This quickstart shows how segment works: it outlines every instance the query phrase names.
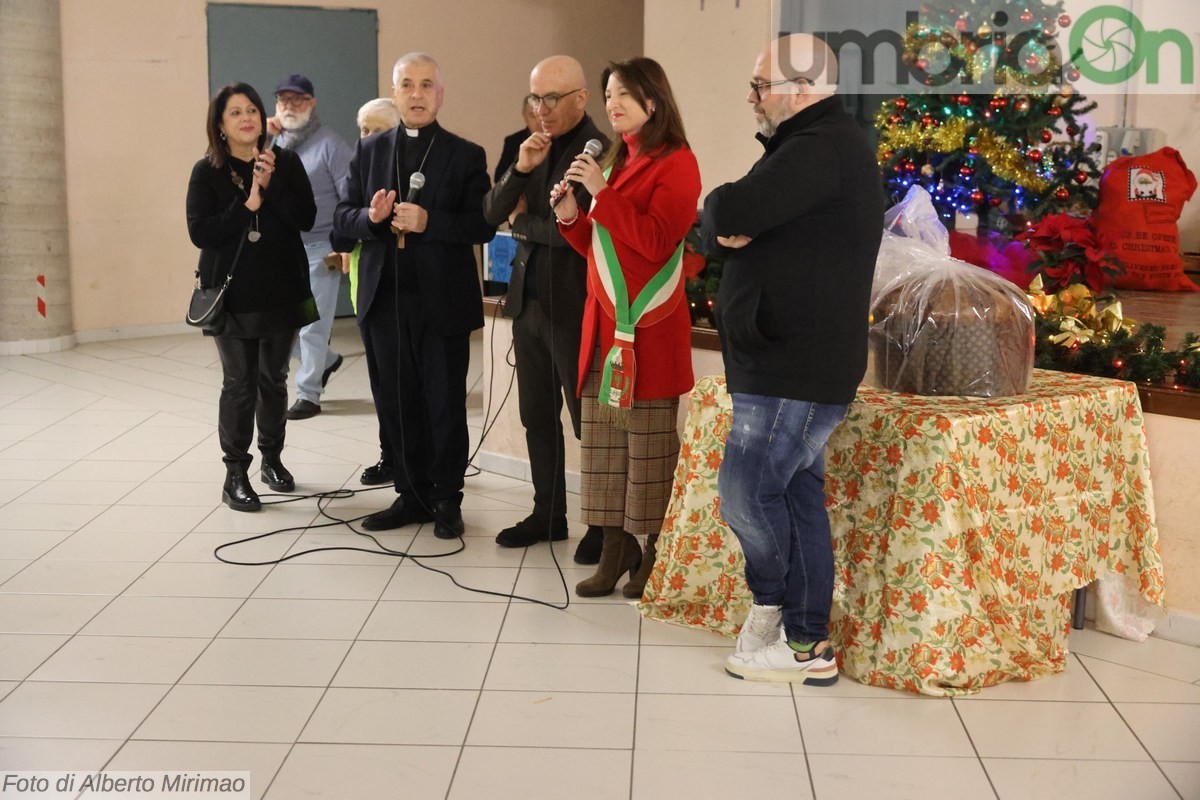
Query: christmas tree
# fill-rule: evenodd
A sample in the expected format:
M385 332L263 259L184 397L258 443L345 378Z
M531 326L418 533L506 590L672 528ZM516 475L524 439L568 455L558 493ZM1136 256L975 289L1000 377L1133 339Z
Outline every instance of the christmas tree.
M1071 83L1080 77L1057 44L1056 34L1072 23L1060 0L961 0L945 7L924 6L905 32L903 62L926 89L884 102L875 120L879 131L878 158L893 203L898 202L915 183L927 188L943 220L952 228L956 213L974 213L985 227L1008 233L1015 215L1031 221L1061 211L1088 212L1097 205L1100 169L1083 139L1087 127L1080 118L1097 106L1074 91Z

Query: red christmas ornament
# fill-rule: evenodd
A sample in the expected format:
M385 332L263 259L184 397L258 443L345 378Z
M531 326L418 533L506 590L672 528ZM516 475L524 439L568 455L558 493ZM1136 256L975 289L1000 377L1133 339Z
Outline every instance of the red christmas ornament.
M1061 108L1057 106L1052 106L1047 109L1046 113L1051 116L1056 117L1061 116L1062 112Z
M1067 134L1072 137L1076 136L1080 131L1079 127L1075 125L1069 125L1066 129Z
M909 103L906 98L900 97L895 100L895 107L899 110L903 110L907 109Z
M1019 16L1020 21L1027 24L1033 21L1034 15L1029 9L1023 10Z
M989 204L993 207L999 207L1003 201L1001 197L990 197L989 200Z
M1060 26L1065 28L1070 26L1072 22L1072 18L1067 14L1062 14L1058 19L1058 23Z
M1009 104L1007 98L1001 97L993 97L989 104L992 109L997 110L1004 108Z
M1081 74L1079 70L1074 68L1070 68L1066 73L1067 80L1073 83L1079 81L1081 77Z
M1055 197L1060 201L1065 201L1069 199L1070 195L1070 191L1066 187L1061 187L1055 191Z
M959 18L955 24L956 29L960 32L966 32L968 25L966 18Z
M977 189L970 194L970 198L972 202L978 205L984 201L985 197L984 193L980 190Z
M905 164L905 172L912 173L916 171L916 165L912 162Z
M1040 132L1040 138L1043 143L1049 143L1052 141L1053 135L1052 131L1045 129Z
M885 159L890 161L894 156L895 154L893 150L888 150L883 155Z
M1088 176L1085 172L1081 171L1077 171L1073 177L1076 183L1083 184L1087 182Z
M960 174L964 177L971 177L974 173L974 169L969 166L964 166L960 168Z
M1040 162L1043 157L1042 151L1038 149L1032 149L1027 154L1027 158L1031 161L1036 162Z
M896 125L902 122L903 118L899 115L894 114L889 117L889 120L892 125Z
M970 104L970 97L965 94L958 96L956 100L959 105L964 107Z
M928 115L926 115L921 118L921 124L926 127L931 126L934 121L932 117Z

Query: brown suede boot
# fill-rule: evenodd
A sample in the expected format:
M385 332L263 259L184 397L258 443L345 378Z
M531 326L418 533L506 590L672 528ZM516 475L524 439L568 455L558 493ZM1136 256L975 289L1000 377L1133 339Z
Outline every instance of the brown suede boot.
M578 583L575 591L579 597L594 597L607 596L613 592L622 573L629 572L631 577L640 564L641 555L636 538L617 527L604 527L603 544L597 572L591 577Z
M640 567L622 589L623 597L634 599L639 599L643 596L646 584L655 564L656 556L656 543L660 534L650 534L647 539Z

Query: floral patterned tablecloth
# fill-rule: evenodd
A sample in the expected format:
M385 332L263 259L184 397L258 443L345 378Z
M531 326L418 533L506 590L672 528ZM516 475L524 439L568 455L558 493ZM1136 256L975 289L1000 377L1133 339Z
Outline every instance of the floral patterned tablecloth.
M844 422L831 437L826 458L826 498L835 547L835 598L831 628L843 674L868 684L934 695L958 695L1008 680L1030 680L1065 669L1073 592L1105 573L1118 574L1147 604L1164 605L1163 571L1157 541L1146 441L1136 387L1129 383L1067 373L1036 370L1028 394L1007 398L921 397L862 386ZM734 635L747 614L750 597L744 582L744 560L735 536L720 519L717 476L733 411L721 377L706 377L692 391L672 499L658 545L659 556L639 608L645 616Z

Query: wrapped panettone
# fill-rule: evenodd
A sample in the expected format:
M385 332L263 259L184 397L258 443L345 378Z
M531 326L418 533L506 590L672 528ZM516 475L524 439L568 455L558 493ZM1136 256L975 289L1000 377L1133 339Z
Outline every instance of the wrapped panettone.
M925 395L963 395L992 397L1021 394L1027 390L1032 373L1034 354L1034 313L1024 293L1016 286L984 269L950 258L947 247L940 251L937 238L916 231L931 221L941 227L926 191L917 187L891 215L880 253L872 295L872 320L870 335L876 383L888 390Z

